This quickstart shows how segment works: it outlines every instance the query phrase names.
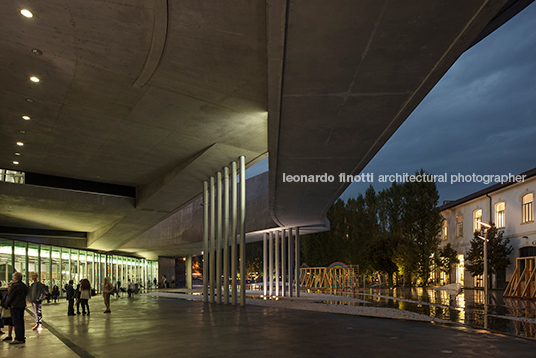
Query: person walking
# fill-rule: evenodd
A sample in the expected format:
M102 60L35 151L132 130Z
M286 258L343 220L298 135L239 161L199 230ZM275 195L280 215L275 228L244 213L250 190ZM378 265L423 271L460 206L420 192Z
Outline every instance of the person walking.
M128 283L128 288L127 293L128 291L128 297L131 297L135 292L135 286L133 281L129 280Z
M15 340L9 343L12 344L25 344L24 312L26 305L26 297L28 293L28 288L22 281L22 274L16 271L13 275L13 282L7 296L5 304L10 310L11 319L15 330Z
M121 287L121 282L119 279L116 283L116 293L118 299L120 297Z
M106 309L103 313L111 313L110 306L110 295L113 294L114 288L114 287L107 276L104 280L103 293L104 302L106 307Z
M87 310L87 315L89 315L90 311L88 302L91 297L91 287L90 283L88 279L83 279L82 281L81 279L80 290L80 303L82 307L82 314L85 315Z
M48 296L49 294L46 286L38 281L38 274L34 272L31 276L33 282L30 286L28 296L28 300L32 305L36 324L32 328L33 330L42 329L42 300Z
M75 292L73 285L73 280L69 280L69 283L66 288L66 298L68 302L68 316L75 316L74 310Z

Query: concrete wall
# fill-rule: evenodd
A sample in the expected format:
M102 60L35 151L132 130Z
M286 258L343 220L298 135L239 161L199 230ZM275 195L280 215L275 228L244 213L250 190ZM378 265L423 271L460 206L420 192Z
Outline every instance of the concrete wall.
M121 250L141 252L153 252L160 256L172 256L172 254L164 251L176 248L180 255L196 254L201 252L202 248L203 228L203 216L202 197L195 201L156 225L122 247ZM272 219L269 208L268 191L268 174L267 172L246 180L246 233L269 229L278 227ZM247 239L249 241L262 238L261 234Z

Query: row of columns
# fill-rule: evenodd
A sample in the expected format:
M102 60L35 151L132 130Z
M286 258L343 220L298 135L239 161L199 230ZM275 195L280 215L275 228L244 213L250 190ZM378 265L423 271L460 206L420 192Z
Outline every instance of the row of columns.
M229 167L225 167L203 183L204 187L203 194L203 302L220 303L229 304L230 297L233 305L237 305L238 273L240 271L240 305L244 307L246 298L245 291L246 270L245 265L245 201L246 197L245 188L245 156L240 156L237 162L233 161ZM238 266L237 252L239 248L239 271Z
M297 227L264 233L263 242L263 289L264 297L284 296L293 297L293 285L296 297L300 296L300 239L299 228Z

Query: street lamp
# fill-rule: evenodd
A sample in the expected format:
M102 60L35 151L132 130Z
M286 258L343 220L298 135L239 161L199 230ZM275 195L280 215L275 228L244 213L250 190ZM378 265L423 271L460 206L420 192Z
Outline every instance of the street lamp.
M483 273L484 277L483 281L484 289L484 303L486 308L488 304L488 260L487 245L488 239L485 237L479 235L478 237L484 240L483 258L484 264L484 271ZM486 235L487 233L487 229L491 228L491 225L484 223L480 221L477 221L478 224L487 228L485 232L482 234Z

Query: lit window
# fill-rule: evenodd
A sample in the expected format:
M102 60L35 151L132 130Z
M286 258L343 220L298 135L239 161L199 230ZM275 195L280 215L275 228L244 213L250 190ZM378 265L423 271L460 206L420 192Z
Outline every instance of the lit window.
M447 220L443 220L442 227L443 240L447 240L447 232L448 234L447 227Z
M24 172L15 171L4 169L0 169L0 181L14 183L19 184L23 184L24 182Z
M457 216L456 231L457 238L459 238L463 236L463 216Z
M474 231L480 231L481 229L482 215L482 209L479 209L474 211Z
M534 221L533 216L533 193L529 193L529 194L524 195L522 199L522 222L525 223Z
M499 228L504 228L505 226L505 204L506 203L503 202L496 204L495 208L496 220L496 227Z

